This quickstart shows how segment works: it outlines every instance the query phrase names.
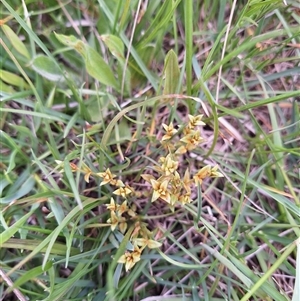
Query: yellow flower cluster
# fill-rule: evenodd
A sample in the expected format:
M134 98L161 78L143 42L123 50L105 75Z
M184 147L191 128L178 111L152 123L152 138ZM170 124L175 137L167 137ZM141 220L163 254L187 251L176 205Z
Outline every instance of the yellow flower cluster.
M134 225L134 230L131 236L130 240L134 247L133 251L127 251L119 258L118 263L125 263L125 270L127 271L133 267L140 259L142 252L146 247L151 248L156 248L161 246L161 243L151 239L153 235L147 228L147 224L139 221L136 211L136 206L133 204L130 208L128 204L128 197L136 194L133 188L125 184L120 180L116 180L116 175L111 173L110 169L108 169L104 172L96 174L103 179L100 186L109 184L118 188L112 193L125 199L122 204L116 204L114 198L111 198L110 203L105 206L110 212L110 218L106 221L111 227L112 232L117 229L124 234L126 233L130 220Z
M139 261L142 253L147 246L150 250L151 249L157 248L161 246L161 243L151 239L149 238L152 236L152 232L150 232L147 228L145 223L142 223L138 221L135 224L135 229L131 237L131 241L134 247L134 251L125 251L125 254L123 255L119 258L118 262L121 263L125 264L125 270L127 271L131 269L135 264L135 263ZM142 236L143 237L138 237L138 236Z
M135 218L136 216L135 207L130 208L127 203L127 197L134 193L134 189L125 184L120 180L116 179L116 175L112 174L109 168L104 172L97 173L97 176L101 177L102 181L100 185L101 186L109 184L118 188L112 192L117 195L125 199L121 205L115 203L115 199L111 197L110 204L105 205L109 211L110 209L110 217L107 221L111 226L112 232L117 228L124 234L127 229L127 220L131 218ZM126 213L126 217L124 216Z
M142 175L143 179L150 184L153 192L151 201L153 202L160 199L167 203L172 210L177 201L178 202L183 205L192 201L191 197L192 191L195 185L201 185L204 179L210 177L224 177L221 173L217 171L218 166L211 167L210 165L205 166L196 173L192 179L188 168L186 169L183 177L181 177L178 171L179 163L179 157L184 154L197 148L200 143L204 141L200 134L198 127L206 124L202 120L203 115L193 116L188 114L189 121L183 130L183 137L180 139L178 144L170 143L170 140L179 132L174 127L172 121L169 125L163 124L165 132L161 140L161 142L168 151L167 157L162 157L158 160L159 165L152 168L160 175L157 177L147 174Z
M113 194L125 199L121 204L117 204L112 196L110 202L106 207L110 212L110 218L106 221L110 226L112 231L118 230L122 233L125 234L128 228L128 223L134 224L134 229L131 235L130 240L133 246L133 251L127 251L119 258L118 263L125 263L125 270L127 271L133 267L140 259L143 250L147 247L151 249L160 247L161 243L152 239L153 233L147 228L147 224L140 221L136 211L136 204L128 205L128 199L131 195L137 197L138 195L132 187L124 184L121 180L117 179L117 176L111 172L108 167L104 172L94 173L92 171L86 164L82 162L82 167L80 168L74 163L70 162L69 165L72 172L80 172L84 174L84 179L88 184L90 176L99 177L102 179L100 186L107 185L115 186L117 188L113 192ZM60 168L60 172L64 171L62 161L57 160L58 168Z
M205 166L195 173L191 178L189 168L186 168L183 176L180 175L179 164L179 160L182 155L197 148L200 143L204 141L197 127L205 125L202 119L203 115L194 116L188 115L189 121L182 131L183 137L176 143L170 140L179 133L171 121L170 125L163 124L165 133L161 139L161 143L168 153L164 156L160 157L158 161L158 165L152 168L159 174L156 177L151 174L143 174L142 177L149 184L152 189L152 202L159 200L164 200L173 211L176 202L182 205L192 202L192 192L195 185L201 185L204 179L209 177L214 178L223 176L218 170L218 166L213 167L209 165ZM132 251L128 250L119 258L118 262L125 264L126 271L130 270L140 259L143 250L147 247L151 249L160 247L161 243L152 239L153 233L147 228L147 224L142 222L136 211L136 204L128 205L129 197L139 197L133 188L125 184L114 175L108 167L104 172L94 173L86 164L82 163L80 169L75 163L70 163L71 172L80 172L84 174L85 181L89 183L90 176L99 177L102 179L100 186L109 185L116 187L112 194L124 199L121 204L117 204L114 198L111 196L110 203L105 206L110 213L110 216L107 222L110 226L112 231L118 230L125 235L128 228L128 223L134 229L130 236L130 241L133 246ZM57 161L58 168L63 165L63 161Z

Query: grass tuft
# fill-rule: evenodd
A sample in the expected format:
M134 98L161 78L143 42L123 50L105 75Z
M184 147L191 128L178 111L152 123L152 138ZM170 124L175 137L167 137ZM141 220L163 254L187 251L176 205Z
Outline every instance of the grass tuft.
M300 131L299 96L300 30L299 5L294 0L194 1L105 1L45 2L3 0L0 15L0 147L0 295L3 300L85 301L138 300L257 300L298 301L300 294L300 156L299 135Z

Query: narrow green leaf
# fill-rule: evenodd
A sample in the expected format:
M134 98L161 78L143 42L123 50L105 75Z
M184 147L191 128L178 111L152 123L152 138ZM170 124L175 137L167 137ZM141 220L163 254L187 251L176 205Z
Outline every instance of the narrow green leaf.
M81 209L83 209L83 206L81 200L76 183L75 182L71 168L69 162L66 160L64 163L64 170L67 177L72 190L74 194L74 197L76 201L80 208Z
M64 114L60 113L55 116L55 114L43 113L32 111L27 110L23 110L7 108L0 108L0 114L3 112L9 112L13 113L28 116L26 115L32 116L36 116L36 117L48 119L56 121L60 121L65 122L65 120L69 120L70 118L70 117ZM3 132L0 131L0 137ZM61 118L66 118L64 119Z
M51 295L53 293L55 284L56 273L55 272L55 268L52 266L49 270L48 272L49 276L49 287L48 292L49 290L49 295Z
M242 299L239 300L243 301L247 301L250 298L261 288L266 294L272 298L272 300L285 301L286 299L281 293L272 287L270 287L270 282L269 284L268 279L273 276L272 275L280 266L287 258L295 248L296 245L292 242L278 258L269 268L266 273L265 273L260 277L258 281L254 283L250 290L244 295Z
M32 132L28 127L20 125L10 124L10 128L14 130L20 134L20 138L21 137L24 139L30 139L29 141L31 148L35 148L37 146L38 142L35 136L33 135L36 134Z
M26 221L32 214L34 212L30 211L25 215L8 228L9 229L4 230L4 232L0 233L0 247L3 247L3 244L15 234L23 225Z
M220 253L216 250L212 249L212 248L205 244L202 244L203 248L205 249L216 258L225 266L235 274L248 288L252 286L252 281L241 272L236 266Z
M166 56L165 61L165 67L164 65L165 71L165 82L163 94L165 95L168 94L173 94L178 92L178 86L180 75L180 71L178 63L178 59L177 56L173 50L170 50Z
M68 223L82 210L77 205L73 210L68 213L68 214L55 230L41 242L39 240L39 245L34 248L32 252L23 259L16 264L10 271L11 274L22 266L29 260L39 253L42 249L46 248L46 252L44 258L44 262L43 267L48 261L49 255L51 251L54 247L55 245L55 241L60 233L66 228L67 228ZM100 199L89 199L84 202L83 207L87 206L94 203Z
M9 174L15 167L16 166L15 161L16 154L18 153L18 150L15 150L10 154L9 165L5 173L5 174Z
M186 84L187 94L191 96L192 88L192 68L193 46L193 15L194 17L193 8L193 2L195 1L190 0L186 0L185 3L184 15L185 23L185 45L186 51L185 49L186 69ZM190 114L194 115L196 110L195 104L196 103L191 100L187 100L189 111Z
M150 25L145 32L141 41L138 46L138 50L139 49L143 48L153 40L158 35L160 30L166 26L174 16L174 12L177 7L181 1L182 0L175 0L177 1L169 0L168 1L164 1L159 7L160 7L159 11L153 16L153 20L151 20Z
M30 59L30 55L25 45L24 44L17 35L10 27L3 23L2 28L6 36L10 41L12 45L15 49L17 51L22 55L28 59Z
M48 57L43 55L38 55L33 61L31 66L33 70L34 70L43 77L51 81L57 82L60 81L64 80L64 78L60 71L58 67L54 62L53 60Z
M10 181L6 178L0 178L0 195L1 197L4 190L10 183ZM0 220L0 224L3 226L4 226L1 220ZM2 216L0 215L0 219L4 216Z
M296 268L296 275L294 289L295 287L293 296L292 301L296 301L300 300L300 238L298 238L297 242L296 240L297 250Z
M40 266L33 268L30 270L26 272L15 281L12 287L9 288L9 291L12 291L14 288L19 287L23 284L42 274L48 270L52 267L52 262L48 261L44 268L41 267L43 266Z
M7 195L2 198L0 198L0 203L4 204L8 204L13 201L22 197L30 192L34 186L35 182L33 178L34 177L29 177L28 179L24 181L25 182L20 185L21 186L13 185L16 186L17 190L7 193Z
M67 125L64 130L64 133L63 137L66 138L69 134L69 133L74 126L77 121L79 118L78 113L75 113L72 117L67 124Z
M204 265L200 264L189 264L175 260L172 257L174 256L169 256L165 254L159 249L157 249L157 251L161 256L163 259L170 263L174 266L178 267L182 269L193 270L202 270L204 267Z
M0 246L3 248L11 249L10 248L21 250L33 251L40 245L40 241L31 239L26 239L10 238ZM54 243L52 248L51 249L51 254L61 255L65 255L67 250L65 243ZM77 248L72 247L71 250L71 254L74 255L79 253L79 249ZM47 251L48 245L46 245L39 249L39 252L44 253Z

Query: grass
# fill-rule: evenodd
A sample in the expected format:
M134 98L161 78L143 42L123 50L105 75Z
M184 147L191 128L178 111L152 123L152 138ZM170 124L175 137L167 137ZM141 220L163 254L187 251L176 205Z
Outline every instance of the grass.
M0 203L0 300L94 300L243 300L299 300L300 292L300 192L299 99L300 27L299 2L292 0L246 1L157 1L30 1L2 0L1 21L0 124L1 128ZM157 185L167 179L170 190L173 174L165 174L164 163L158 159L169 155L181 177L176 186L181 187L185 170L190 173L185 195L192 201L181 205L179 197L170 203L165 190L160 190L159 198L153 202ZM205 125L199 128L203 142L188 152L176 155L174 151L184 144L178 140L188 136L188 114L201 115ZM134 190L124 206L122 194L115 193L116 179ZM163 142L166 129L162 125L172 123L177 131ZM129 267L119 262L125 253L138 261ZM207 165L219 167L217 176L202 171ZM107 173L107 167L116 177L111 179ZM110 211L116 212L117 223L114 230L114 215ZM198 174L198 183L192 180Z

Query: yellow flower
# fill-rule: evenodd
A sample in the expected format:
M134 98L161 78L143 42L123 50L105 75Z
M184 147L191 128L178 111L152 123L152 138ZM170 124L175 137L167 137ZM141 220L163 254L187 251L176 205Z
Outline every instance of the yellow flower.
M171 139L173 135L177 133L177 131L174 127L172 121L169 125L169 126L165 124L162 124L162 125L166 132L167 133L163 136L161 141L163 141Z
M195 149L197 146L199 144L205 140L200 136L200 132L198 131L193 131L193 129L189 135L187 135L181 139L179 140L187 144L185 146L188 151Z
M126 184L125 187L131 191L130 194L132 195L136 195L136 192L134 188Z
M116 175L111 173L110 169L108 167L105 172L100 172L96 174L98 176L102 178L104 178L103 179L100 185L101 186L109 183L110 184L114 186L121 187L125 186L123 182L120 180L115 179Z
M119 204L117 211L120 216L125 212L129 211L128 210L127 201L124 201L120 206Z
M168 203L172 206L174 206L177 201L178 201L179 197L179 193L176 191L172 191L172 193L170 195L170 203Z
M119 224L119 228L120 232L124 234L127 229L127 223L126 222L122 222Z
M107 220L107 223L110 224L111 224L111 230L114 231L118 225L119 221L119 219L115 212L113 211L111 211L111 215L110 219Z
M203 179L207 178L208 177L209 177L211 169L211 167L212 166L208 165L202 168L195 174L193 178L194 178L196 186L199 183L201 185L203 181Z
M163 199L164 200L168 203L170 203L170 195L167 188L168 184L168 180L165 180L162 182L152 179L151 180L151 184L153 188L153 194L151 202L153 202L159 198Z
M155 179L154 176L153 176L149 174L142 174L141 176L146 182L151 183L151 180Z
M98 176L104 179L102 181L100 185L101 186L109 183L117 176L113 174L112 174L109 168L107 168L105 172L103 172L97 173Z
M186 169L182 182L184 189L188 192L192 191L191 190L191 182L192 182L190 178L190 174L188 169Z
M187 151L187 149L185 145L180 146L176 151L175 154L178 155L182 155L186 153Z
M183 130L183 135L186 136L190 134L191 134L192 130L193 131L195 130L191 128L187 126L187 128L186 126Z
M199 115L195 116L191 115L188 115L189 121L188 127L191 128L195 128L193 127L205 125L206 124L202 121L201 120L203 116L204 115Z
M135 238L133 242L137 245L142 247L143 250L146 246L151 249L158 248L162 246L162 244L161 243L151 239L141 238Z
M140 262L140 258L142 250L140 250L136 245L133 252L126 251L124 255L123 255L119 258L118 262L121 263L125 264L125 268L126 272L132 268L139 260Z
M138 236L141 229L141 223L142 222L138 221L136 223L135 221L134 228L134 229L131 235L131 239L136 238Z
M219 177L223 177L225 176L221 173L217 171L218 167L218 165L214 166L211 170L210 175L210 177L214 178Z
M126 223L126 219L124 217L117 215L119 214L114 211L111 211L110 214L111 214L109 220L108 218L107 223L111 225L111 230L114 231L117 227L119 224ZM124 224L122 227L124 228ZM127 228L127 225L126 226Z
M137 208L135 204L132 204L131 208L128 208L127 214L131 217L134 218L132 217L136 217L137 213L136 212Z
M119 205L115 204L115 202L113 198L111 198L110 204L106 204L106 207L108 210L115 211L118 209Z
M161 167L163 171L164 171L167 176L174 173L177 169L179 164L178 161L176 161L172 160L171 156L169 153L166 158L162 161L162 165Z
M83 169L84 174L85 172L84 179L87 183L89 183L89 177L91 176L92 172L92 171L88 166L84 166Z
M176 171L175 171L173 176L171 180L172 188L172 192L175 192L181 189L182 185L182 183L179 173Z
M191 203L192 201L190 194L191 193L185 193L187 194L180 195L179 198L179 202L184 205L187 203Z
M213 168L209 165L205 166L197 172L194 176L195 184L199 183L201 186L203 179L204 179L208 177L216 178L217 177L223 177L223 175L219 172L217 172L218 165L217 167L217 165L214 167Z
M126 198L128 194L130 194L132 192L129 188L125 187L121 187L119 188L113 192L115 194L124 197L122 198Z
M120 180L112 179L110 182L111 185L118 187L124 187L125 186L123 182Z

